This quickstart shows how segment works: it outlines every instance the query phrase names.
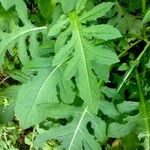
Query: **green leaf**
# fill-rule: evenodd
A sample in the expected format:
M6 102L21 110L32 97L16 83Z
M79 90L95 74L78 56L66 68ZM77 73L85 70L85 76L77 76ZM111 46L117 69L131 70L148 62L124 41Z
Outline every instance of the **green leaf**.
M43 69L52 67L52 57L46 58L38 57L29 61L23 66L22 71L25 72L30 72L43 70Z
M116 106L112 103L107 101L101 101L99 109L103 112L103 114L107 115L109 118L117 119L118 118L120 114L115 107Z
M104 47L103 45L97 46L95 46L84 37L84 28L79 22L77 15L73 11L69 16L70 25L68 30L67 30L60 35L56 43L59 46L56 46L56 54L54 58L53 63L55 66L62 62L66 61L67 63L64 75L65 75L66 79L69 80L74 76L75 76L76 83L79 90L79 94L81 98L82 98L89 108L91 110L96 113L98 109L99 98L100 94L96 77L95 76L92 69L94 68L92 64L92 61L98 62L102 65L108 65L108 66L119 61L117 56L114 51L109 48L111 47ZM70 32L72 32L72 36L70 38ZM70 39L67 41L68 37ZM90 34L93 35L93 33Z
M37 39L38 37L38 33L36 32L32 32L32 33L29 38L29 44L30 42L29 47L29 51L32 58L36 58L39 57L39 53L38 49L39 47L39 43ZM40 33L43 33L44 35L44 30Z
M92 45L92 44L85 40L83 41L85 49L88 52L86 52L90 58L90 59L95 61L103 65L108 65L108 66L113 64L119 62L118 56L116 54L110 47L107 47L103 45L97 46Z
M117 108L119 112L120 111L123 115L123 113L129 113L135 110L138 110L139 106L139 103L137 102L127 101L122 102L124 103L117 104Z
M19 39L18 46L18 56L20 60L22 63L23 64L27 63L29 61L29 57L26 49L26 45L25 40L27 39L23 36L22 35Z
M108 137L115 138L125 137L126 136L134 130L136 126L136 124L133 120L133 122L131 122L124 124L120 124L116 122L112 123L108 126Z
M73 84L71 80L69 80L69 81L64 78L64 69L60 68L62 69L59 69L59 78L58 76L59 84L58 84L60 91L60 98L61 98L63 102L68 103L68 104L73 103L75 97L75 93L73 91Z
M75 9L77 0L60 0L62 8L64 13L68 13Z
M68 36L70 36L71 32L71 28L68 28L68 29L61 33L58 37L55 44L54 48L55 52L57 52L66 44ZM71 39L70 38L70 40L71 40Z
M91 69L90 59L87 53L86 54L86 50L84 47L85 44L83 42L84 40L80 31L80 28L76 17L74 13L70 15L70 20L72 28L73 36L76 40L74 44L74 48L75 50L74 54L74 58L70 60L67 66L66 73L67 74L70 76L70 71L73 72L72 75L76 75L76 82L80 93L79 93L81 97L89 107L89 109L93 111L93 112L97 112L98 107L97 103L99 103L99 95L98 84L93 73ZM74 66L71 65L73 64ZM69 72L67 71L70 70ZM76 71L78 72L75 72Z
M150 102L145 100L146 101L140 100L139 111L139 118L137 122L137 130L141 130L140 131L139 135L144 138L144 145L145 149L149 149L150 147L150 110L149 112L150 108Z
M62 46L56 54L53 61L53 65L55 66L61 63L66 61L67 60L69 56L71 51L73 51L73 48L72 48L75 42L76 38L73 36L67 43L67 44Z
M0 92L0 101L4 100L3 101L7 103L3 105L5 106L1 106L0 104L0 122L1 124L5 124L11 121L12 121L13 118L15 113L14 112L15 101L17 96L18 91L20 87L21 86L10 86L7 88L3 91L2 90L2 95Z
M4 35L2 41L0 41L0 47L1 47L0 51L0 55L6 51L8 49L9 51L13 51L12 50L16 45L17 43L18 45L18 55L22 63L23 64L27 63L27 62L29 59L29 57L27 53L27 48L25 42L25 41L27 37L27 36L31 36L36 33L36 35L41 32L45 32L47 28L45 27L23 27L11 33L5 34L5 37ZM36 51L36 46L35 48L31 50L34 51ZM32 42L34 43L35 41L31 41L32 44Z
M35 125L39 123L44 119L47 117L40 112L39 112L36 105L42 103L56 103L60 102L58 100L57 86L59 86L60 90L60 96L64 102L68 103L72 103L74 99L74 93L72 89L72 85L71 81L67 81L63 79L62 74L60 68L61 64L51 71L51 72L46 70L46 69L41 71L33 80L27 83L22 85L21 89L19 91L17 100L15 108L15 112L17 117L18 117L22 128L27 128L33 125Z
M96 6L92 9L85 13L84 12L82 16L81 14L80 20L84 22L88 21L95 20L98 18L103 17L109 10L110 12L111 7L115 4L111 2L104 2Z
M40 147L42 147L45 141L52 139L59 139L57 140L61 141L62 145L65 149L72 150L84 149L82 148L100 150L101 148L94 138L95 136L100 142L104 142L106 137L106 123L96 116L92 114L88 111L88 108L83 109L70 109L73 108L72 106L58 105L59 108L57 109L56 107L56 111L52 111L54 112L50 114L48 110L48 116L54 115L54 119L56 114L57 118L60 114L60 117L63 117L60 111L60 108L64 108L64 113L63 111L64 116L68 116L70 113L70 116L74 115L73 121L64 126L56 127L58 128L53 128L46 132L38 135L35 141L35 144ZM95 130L95 134L94 136L90 134L87 128L87 126L88 122L92 122L91 123L92 128ZM45 107L41 107L40 111L41 110L46 111L44 110L49 109L47 106ZM99 128L96 127L100 126L99 127Z
M23 0L12 0L14 1L8 0L0 0L1 3L5 10L9 10L7 9L11 8L14 4L18 15L21 20L25 25L29 25L30 23L28 19L27 10L27 8Z
M0 118L0 124L5 124L9 122L13 119L14 115L14 104L15 103L11 104L5 107L1 107L0 105L0 116L1 120Z
M50 26L50 28L48 32L48 36L55 36L60 33L60 31L64 28L66 28L67 23L68 25L68 20L65 15L64 15L60 16L60 17L57 22L58 23L53 24L55 25Z
M138 19L137 18L136 16L132 15L127 12L126 11L120 4L117 4L117 6L116 4L112 13L113 14L115 15L109 19L108 24L109 24L116 27L122 34L141 34L141 30L143 29L142 20Z
M6 9L7 10L15 4L15 1L7 0L0 0L1 3L5 10Z
M137 149L140 144L140 142L136 134L134 133L132 133L127 136L123 138L122 138L124 150L130 150Z
M145 23L150 22L150 10L148 11L147 12L144 17L143 19L143 23Z
M73 116L77 114L77 113L81 113L82 112L82 108L73 106L74 105L69 105L62 103L42 103L37 105L37 109L43 113L48 117L49 117L57 119L64 118L70 118L68 117Z
M16 9L18 16L22 21L25 25L31 24L30 23L30 21L28 19L28 12L25 2L22 0L15 0Z
M22 70L17 69L16 70L12 70L9 72L8 73L9 76L13 79L18 81L22 83L25 83L29 81L30 79L31 81L31 77L28 73L28 75L21 71Z
M42 103L47 102L57 103L58 101L56 87L57 83L58 85L57 76L57 68L55 68L50 74L49 71L43 71L37 75L34 79L26 84L23 84L19 91L17 100L15 108L15 112L20 122L22 128L27 128L33 125L35 125L42 121L44 118L45 120L45 115L38 111L36 105Z
M42 15L47 21L51 21L52 17L53 8L52 1L50 0L46 0L43 2L42 0L38 0L38 3L39 9Z
M109 25L108 25L100 24L102 25L89 26L91 27L84 28L85 37L86 36L91 38L93 37L98 39L107 40L105 41L115 39L117 38L120 38L121 36L120 32L115 28Z
M76 10L78 13L85 8L87 0L77 0L76 9Z
M145 102L145 105L144 103L138 106L144 108L140 108L140 112L136 115L130 116L123 116L126 118L123 118L123 123L114 122L110 124L109 123L108 130L108 136L113 138L117 138L124 137L133 132L137 134L140 139L143 138L143 144L146 150L147 149L149 148L149 141L150 135L149 137L150 130L149 121L150 115L149 111L148 111L150 107L150 103L149 102ZM118 108L121 109L121 108L124 110L119 110L121 111L119 112L125 113L129 113L134 110L137 109L138 105L137 104L139 103L131 102L128 103L130 104L131 103L131 106L126 104L129 102L123 102L123 103L117 105ZM126 107L124 106L128 107L129 106L129 108L124 108L122 107Z
M92 64L94 71L98 77L100 79L106 81L104 82L108 82L109 78L109 69L108 65L103 65L95 61L92 63Z
M1 13L0 18L0 31L1 29L0 33L1 32L1 37L2 37L4 33L2 33L1 31L9 32L9 31L13 30L14 26L14 24L18 22L18 18L14 10L11 9L7 11L5 10L1 7L0 8L0 15Z
M100 90L109 98L117 99L115 98L119 97L117 92L116 89L107 87L108 86L104 86L103 88L102 86Z

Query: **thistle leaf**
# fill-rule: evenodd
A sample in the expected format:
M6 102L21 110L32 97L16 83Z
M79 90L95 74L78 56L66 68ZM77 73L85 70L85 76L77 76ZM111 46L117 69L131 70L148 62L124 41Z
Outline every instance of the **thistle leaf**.
M109 10L110 12L111 7L115 4L111 2L104 2L106 3L102 3L96 6L92 9L85 13L84 12L82 16L81 14L80 20L83 22L94 20L96 20L98 18L103 17Z
M78 0L60 0L62 8L64 12L64 13L68 13L73 10L74 10L76 6L76 1Z
M101 24L101 25L92 26L85 28L84 29L85 36L92 38L93 37L99 39L105 40L105 41L114 39L122 37L121 36L121 35L119 31L115 28L110 25L105 25Z
M145 23L150 22L150 9L145 15L143 19L143 23Z
M11 33L5 34L6 35L2 37L4 38L0 41L0 47L1 47L0 51L0 55L4 53L8 49L9 51L13 51L12 50L16 45L17 43L19 50L18 50L20 61L21 59L22 64L28 63L27 62L29 59L27 53L27 49L25 41L28 36L30 37L31 35L36 33L36 37L39 32L44 32L48 29L45 27L29 27L25 26L25 27L20 28L17 30ZM37 51L35 46L33 50L32 48L32 51ZM31 43L33 42L33 43L37 41L32 40Z
M49 116L53 115L53 117L57 116L63 117L60 111L60 106L62 109L63 107L65 111L63 113L64 116L68 116L69 115L74 117L72 122L67 124L66 126L61 126L57 128L53 128L50 130L42 134L39 134L35 141L35 144L40 147L42 147L43 143L48 140L53 139L57 139L60 141L62 141L62 145L65 149L72 150L76 150L85 148L98 150L101 149L100 145L98 144L94 138L94 136L101 142L104 142L106 137L106 126L105 122L101 120L101 119L94 115L89 112L87 107L84 109L71 109L71 106L63 105L58 105L59 109L57 107L55 112L51 113L45 111L46 109L47 111L48 107L41 107L40 110L44 110L44 112ZM93 130L94 128L95 130L95 136L91 135L87 129L86 125L87 127L88 122L91 122ZM98 125L100 127L98 131L97 129Z
M0 0L1 3L5 10L7 10L13 6L15 5L15 6L18 16L25 25L29 25L30 23L28 19L27 10L27 8L23 0L12 0L14 1L10 0Z
M75 12L71 12L69 16L69 20L70 24L69 29L67 30L59 36L58 41L59 47L56 48L56 54L53 61L54 66L55 66L64 61L68 62L67 63L64 75L65 75L65 77L69 82L70 78L71 78L75 76L76 83L79 90L79 94L91 111L96 113L98 111L98 107L100 94L97 81L93 72L93 68L92 61L95 61L103 65L108 65L108 66L119 61L117 55L109 48L104 47L103 45L97 46L95 46L85 38L85 32L86 28L81 25ZM119 37L120 35L119 30L116 35L116 37L112 35L109 39ZM94 33L92 31L91 36L94 36ZM114 28L109 26L113 31ZM65 41L69 38L71 40ZM64 35L65 37L61 36Z
M50 28L48 32L48 36L55 36L60 33L60 31L64 28L65 28L68 23L68 20L65 15L62 15L58 20L56 24L55 22L55 24L50 26Z
M76 10L78 13L83 9L85 8L87 0L77 0L76 9Z
M42 121L44 118L45 120L45 115L42 114L37 110L36 105L45 102L59 103L58 102L56 87L57 83L58 85L57 76L57 71L56 69L49 73L48 71L44 71L40 73L31 81L25 84L23 84L19 91L15 108L15 112L17 117L19 118L20 122L22 128L27 128L33 125L35 125ZM51 94L46 94L49 93Z

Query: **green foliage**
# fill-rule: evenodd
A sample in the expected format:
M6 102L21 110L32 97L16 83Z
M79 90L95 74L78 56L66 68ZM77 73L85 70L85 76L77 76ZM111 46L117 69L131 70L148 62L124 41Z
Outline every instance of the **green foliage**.
M48 116L56 118L64 118L64 116L66 117L73 116L73 121L65 126L61 126L58 128L54 128L51 130L38 136L35 142L36 143L41 147L46 140L53 139L57 139L61 141L62 141L62 146L67 149L71 150L72 149L82 149L83 145L86 149L90 149L93 148L97 150L102 148L100 146L93 137L95 136L100 142L104 142L104 140L106 137L106 123L100 119L94 114L92 114L88 111L87 107L83 109L72 109L72 107L65 105L58 104L58 105L52 107L51 104L48 108L46 104L46 107L40 107L42 108L41 111L46 110L51 107L52 109L55 108L51 113L51 111L45 112L47 115ZM95 128L95 135L93 136L90 134L86 126L90 122L91 122L91 126L94 130ZM62 112L60 110L62 107L64 110L62 115Z
M143 23L145 23L150 22L150 9L145 15L143 19Z
M150 11L147 9L149 5L146 1L130 1L128 2L120 0L116 2L112 1L101 2L97 0L35 0L31 1L27 0L0 0L0 122L1 126L0 131L1 135L0 148L5 149L41 149L92 150L115 150L119 149L130 150L136 149L141 150L142 148L146 150L150 149L150 111L149 113L150 105L149 98L150 94L149 69L149 51L150 44L149 31ZM133 145L129 142L133 140Z
M61 5L64 13L68 13L75 9L76 4L76 0L59 0L61 1Z
M51 21L52 17L53 8L55 5L55 3L51 3L53 2L51 0L47 0L43 2L42 0L38 0L38 3L39 9L42 15L46 20Z

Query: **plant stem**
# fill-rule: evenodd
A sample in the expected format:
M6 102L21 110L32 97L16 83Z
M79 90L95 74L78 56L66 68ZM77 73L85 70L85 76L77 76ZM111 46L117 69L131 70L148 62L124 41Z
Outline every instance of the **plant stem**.
M3 79L0 83L0 85L3 84L6 80L10 78L10 76L7 76L7 77Z
M149 47L150 46L150 42L148 43L147 44L144 48L142 52L140 54L135 61L135 62L127 71L124 76L124 77L119 85L117 89L117 92L119 92L128 78L134 69L140 61L142 57Z
M130 46L121 53L120 53L118 57L120 58L124 56L129 50L142 41L141 39L137 41Z
M30 149L28 150L32 150L34 141L35 136L37 127L34 127L33 129L32 136L32 140L30 145Z
M143 17L145 15L146 11L146 0L141 0L142 5L142 9ZM143 28L143 33L144 39L147 39L146 32L146 27L144 23Z
M142 6L142 12L144 16L146 9L146 0L141 0Z
M145 145L146 150L149 150L150 146L150 127L149 120L148 111L150 110L147 110L147 106L143 92L143 91L139 77L137 69L135 71L137 84L139 93L140 103L139 109L140 113L141 116L144 122L145 129L147 134L146 135L146 139L147 137Z
M148 42L144 48L144 49L140 54L136 60L137 61L139 62L142 57L147 50L150 46L150 42Z

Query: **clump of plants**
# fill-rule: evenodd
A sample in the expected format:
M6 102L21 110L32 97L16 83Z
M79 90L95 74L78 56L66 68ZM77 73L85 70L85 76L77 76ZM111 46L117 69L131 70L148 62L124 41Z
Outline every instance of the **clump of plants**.
M26 0L0 0L0 127L1 138L0 141L0 148L5 149L29 149L36 150L40 149L47 150L49 149L70 150L149 150L150 148L150 103L149 99L150 91L149 74L150 62L149 58L150 40L149 34L150 28L150 12L148 8L150 4L145 0L138 1L134 0L126 2L121 0L116 1L112 0L103 1L93 0L34 0L30 1Z

